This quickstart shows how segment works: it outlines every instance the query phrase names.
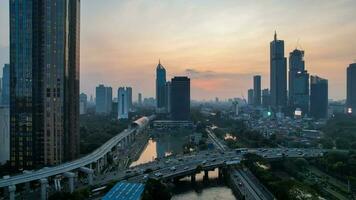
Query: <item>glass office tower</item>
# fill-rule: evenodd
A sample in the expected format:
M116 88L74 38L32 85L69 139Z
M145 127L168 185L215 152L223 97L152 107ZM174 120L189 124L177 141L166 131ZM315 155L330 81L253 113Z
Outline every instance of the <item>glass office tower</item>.
M10 86L11 90L10 101L10 154L11 166L18 169L28 169L40 167L46 165L54 165L59 164L66 160L71 160L79 156L79 72L80 0L10 0Z

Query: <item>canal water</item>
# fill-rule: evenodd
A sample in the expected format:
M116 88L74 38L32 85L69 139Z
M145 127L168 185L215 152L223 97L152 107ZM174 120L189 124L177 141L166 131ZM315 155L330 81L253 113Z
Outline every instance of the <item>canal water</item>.
M218 179L218 173L217 170L209 172L209 181L203 181L203 173L196 175L196 183L193 187L188 177L180 180L175 186L173 191L174 195L172 199L175 200L196 200L194 199L203 200L232 200L236 199L233 194L231 189ZM132 163L131 166L133 166L144 163L152 161L158 157L163 157L169 155L173 153L182 153L182 147L189 139L189 135L181 135L177 136L176 134L172 135L162 135L156 139L150 139L147 144L145 148L141 154L138 160Z

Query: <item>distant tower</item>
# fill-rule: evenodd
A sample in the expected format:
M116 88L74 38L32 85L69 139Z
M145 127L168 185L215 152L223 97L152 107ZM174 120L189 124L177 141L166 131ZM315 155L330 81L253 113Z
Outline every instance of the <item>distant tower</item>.
M261 76L257 75L253 77L253 83L254 87L253 92L253 97L254 101L253 101L254 106L260 106L261 104Z
M10 66L9 64L5 64L3 68L3 74L2 83L0 83L1 87L0 87L1 95L0 100L1 98L0 105L9 105L10 103ZM2 88L2 92L1 89L1 88Z
M141 106L142 104L142 94L140 93L138 93L138 105Z
M351 114L356 115L356 63L353 63L352 65L351 63L347 69L347 103L346 101L347 109L347 113Z
M284 42L283 40L279 40L278 41L276 32L275 31L274 39L270 44L270 88L271 102L271 106L275 109L283 108L286 107L287 103L287 74L286 59L284 55Z
M120 87L119 89L118 87L118 119L128 119L129 108L128 101L128 92L127 88L125 89L124 87Z
M253 89L249 89L248 92L248 103L249 105L253 105L254 101L254 90Z
M328 80L321 78L317 76L311 76L310 90L310 115L315 118L317 119L322 118L327 118L328 110Z
M132 101L132 87L126 87L127 94L128 108L129 111L132 111L133 107L132 104L133 106Z
M160 60L156 68L156 100L157 106L156 104L157 110L165 109L166 105L165 84L166 86L166 71L162 64L161 66Z
M108 115L111 113L112 107L112 89L111 87L107 87L101 84L100 85L96 87L96 112L97 114Z
M304 55L304 51L303 51L296 49L290 53L289 60L289 106L292 110L294 112L296 108L300 108L303 114L308 113L309 109L309 75L305 68Z
M190 118L190 79L187 77L174 77L171 81L171 113L173 120L189 120Z

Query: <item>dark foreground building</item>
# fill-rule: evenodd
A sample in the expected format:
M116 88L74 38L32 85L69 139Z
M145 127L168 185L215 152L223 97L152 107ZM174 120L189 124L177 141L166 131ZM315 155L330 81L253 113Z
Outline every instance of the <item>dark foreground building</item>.
M326 118L328 113L328 80L321 78L317 76L311 76L310 83L310 115L315 118L317 119L322 118Z
M10 154L11 166L17 169L27 169L36 168L46 165L54 165L77 158L79 154L79 74L80 0L10 0L10 86L11 90L10 103L11 110L10 139Z
M187 77L174 77L171 81L171 111L172 119L175 120L189 120L190 116L190 79Z
M347 113L351 114L356 115L356 63L353 63L352 65L351 63L347 69L347 103L346 101L347 107Z

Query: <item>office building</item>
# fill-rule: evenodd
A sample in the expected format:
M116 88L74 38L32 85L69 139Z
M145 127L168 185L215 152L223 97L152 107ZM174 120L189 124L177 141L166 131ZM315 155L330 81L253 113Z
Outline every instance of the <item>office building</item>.
M40 167L46 165L54 165L77 158L79 154L79 76L80 8L80 0L47 0L43 1L31 0L22 1L18 0L13 0L9 2L10 10L10 120L10 152L11 166L16 169L28 169Z
M10 118L9 107L7 106L1 106L0 104L0 164L5 164L10 158Z
M119 99L115 98L112 103L112 108L111 117L114 119L118 119L118 100Z
M3 76L0 85L1 85L0 89L1 93L1 98L0 96L1 102L0 100L0 105L9 105L10 103L10 66L9 64L5 64L3 68Z
M346 112L349 114L356 115L356 63L353 63L352 65L351 63L347 69L347 95L346 108Z
M254 101L254 90L253 89L249 89L248 92L248 105L253 105Z
M142 106L142 94L140 93L138 93L138 105L141 106Z
M156 106L158 111L160 112L165 109L166 105L165 84L166 86L166 71L163 65L161 65L160 60L156 68L156 101L157 105Z
M316 119L325 118L328 116L328 80L321 78L317 76L311 76L310 85L310 115Z
M81 93L79 98L80 100L80 106L79 104L80 110L79 108L80 112L80 115L86 114L87 110L87 103L88 103L87 99L87 95L85 93Z
M294 112L297 108L301 111L303 115L309 112L309 73L305 70L304 51L296 49L290 53L289 60L289 106L292 110L290 111Z
M128 103L129 95L129 89L127 88L122 87L118 88L118 119L128 119L129 109L129 101Z
M286 58L284 55L284 42L283 40L279 40L277 39L277 35L275 32L274 39L270 44L270 87L271 105L273 109L278 110L285 108L287 104L287 73Z
M269 89L263 89L262 94L262 105L264 108L268 108L270 105L270 96Z
M173 120L180 121L189 120L190 118L190 79L187 77L173 77L171 81L171 115Z
M100 85L96 87L96 100L95 98L96 104L95 102L96 106L95 109L97 114L108 115L111 113L112 107L112 89L111 87L107 87L101 84Z
M253 92L253 97L254 101L253 101L254 106L260 106L261 104L261 76L258 75L253 77L253 83L254 87Z

